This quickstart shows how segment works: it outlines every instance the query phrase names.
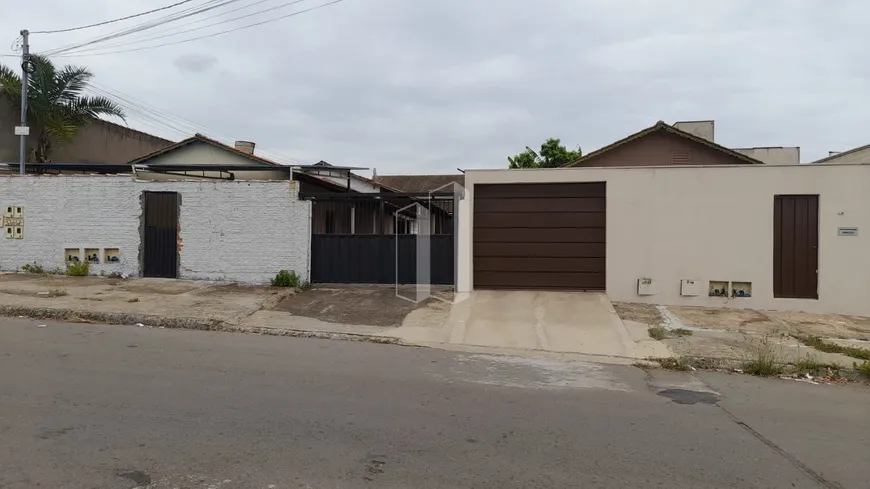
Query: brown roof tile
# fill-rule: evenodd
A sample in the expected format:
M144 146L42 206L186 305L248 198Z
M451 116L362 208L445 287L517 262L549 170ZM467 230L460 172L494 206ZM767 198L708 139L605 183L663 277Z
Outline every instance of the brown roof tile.
M400 192L407 193L423 193L441 189L449 192L452 189L442 188L447 186L451 183L457 183L464 186L464 175L460 174L452 174L450 175L380 175L374 178L375 183L387 186Z

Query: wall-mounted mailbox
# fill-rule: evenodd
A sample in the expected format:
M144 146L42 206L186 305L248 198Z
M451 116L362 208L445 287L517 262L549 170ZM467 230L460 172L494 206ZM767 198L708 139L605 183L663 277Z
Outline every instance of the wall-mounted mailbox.
M7 206L4 213L4 217L13 217L14 210L14 206Z
M5 227L5 238L10 239L14 238L14 228L12 227Z
M712 297L723 297L727 298L729 295L729 283L726 281L710 281L708 294Z
M120 252L118 248L105 248L104 251L104 262L108 264L111 263L116 263L120 262Z
M838 227L838 236L858 236L858 228L856 227Z
M17 205L13 207L12 217L19 218L23 217L23 207L19 205Z
M702 294L702 287L701 282L693 279L681 279L681 296L698 296Z
M16 239L20 239L24 238L23 227L14 227L13 230L13 238Z
M87 262L94 263L100 263L100 249L86 249L84 250L85 254L85 258Z
M643 277L638 279L637 284L637 295L642 296L654 295L656 292L656 286L655 281L651 278L647 277Z
M68 248L64 250L64 261L68 263L71 262L81 262L81 250L77 248Z

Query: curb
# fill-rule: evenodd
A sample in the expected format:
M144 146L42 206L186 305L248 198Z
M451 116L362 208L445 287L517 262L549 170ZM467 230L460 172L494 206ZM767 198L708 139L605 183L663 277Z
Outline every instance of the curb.
M339 340L383 344L401 344L398 338L385 336L375 336L351 333L292 329L279 329L264 327L245 327L217 319L205 319L186 317L170 317L153 315L47 308L0 305L0 316L11 317L24 317L74 322L88 321L113 325L134 325L138 323L151 327L159 327L164 328L257 334L275 336Z

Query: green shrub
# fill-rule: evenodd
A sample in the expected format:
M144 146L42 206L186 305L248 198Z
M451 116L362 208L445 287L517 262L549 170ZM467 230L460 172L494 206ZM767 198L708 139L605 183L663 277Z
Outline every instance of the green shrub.
M865 361L861 364L856 363L858 362L853 362L853 368L858 371L861 375L870 380L870 362Z
M66 273L64 273L68 276L85 276L89 275L89 262L85 261L80 262L71 262L67 264Z
M302 281L298 287L299 291L306 291L311 290L312 286L312 284L308 281Z
M294 271L280 270L276 275L271 281L271 286L282 287L292 287L294 288L300 286L300 278Z
M33 264L26 264L21 267L21 270L29 273L38 274L45 274L44 268L40 265L39 265L34 262Z

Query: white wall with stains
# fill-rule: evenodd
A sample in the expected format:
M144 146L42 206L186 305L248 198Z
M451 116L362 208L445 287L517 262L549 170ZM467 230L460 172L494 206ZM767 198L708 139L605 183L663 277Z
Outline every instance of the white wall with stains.
M299 201L297 183L293 181L137 181L128 176L8 176L0 179L0 212L8 206L22 206L24 219L23 239L0 237L0 271L16 271L26 264L37 264L47 270L66 268L64 249L100 249L101 263L91 265L91 274L119 272L138 277L141 269L141 238L143 191L176 191L180 196L179 278L224 280L248 283L265 283L281 269L293 270L305 279L309 276L310 222L311 202ZM105 264L103 251L107 248L119 248L119 262Z

